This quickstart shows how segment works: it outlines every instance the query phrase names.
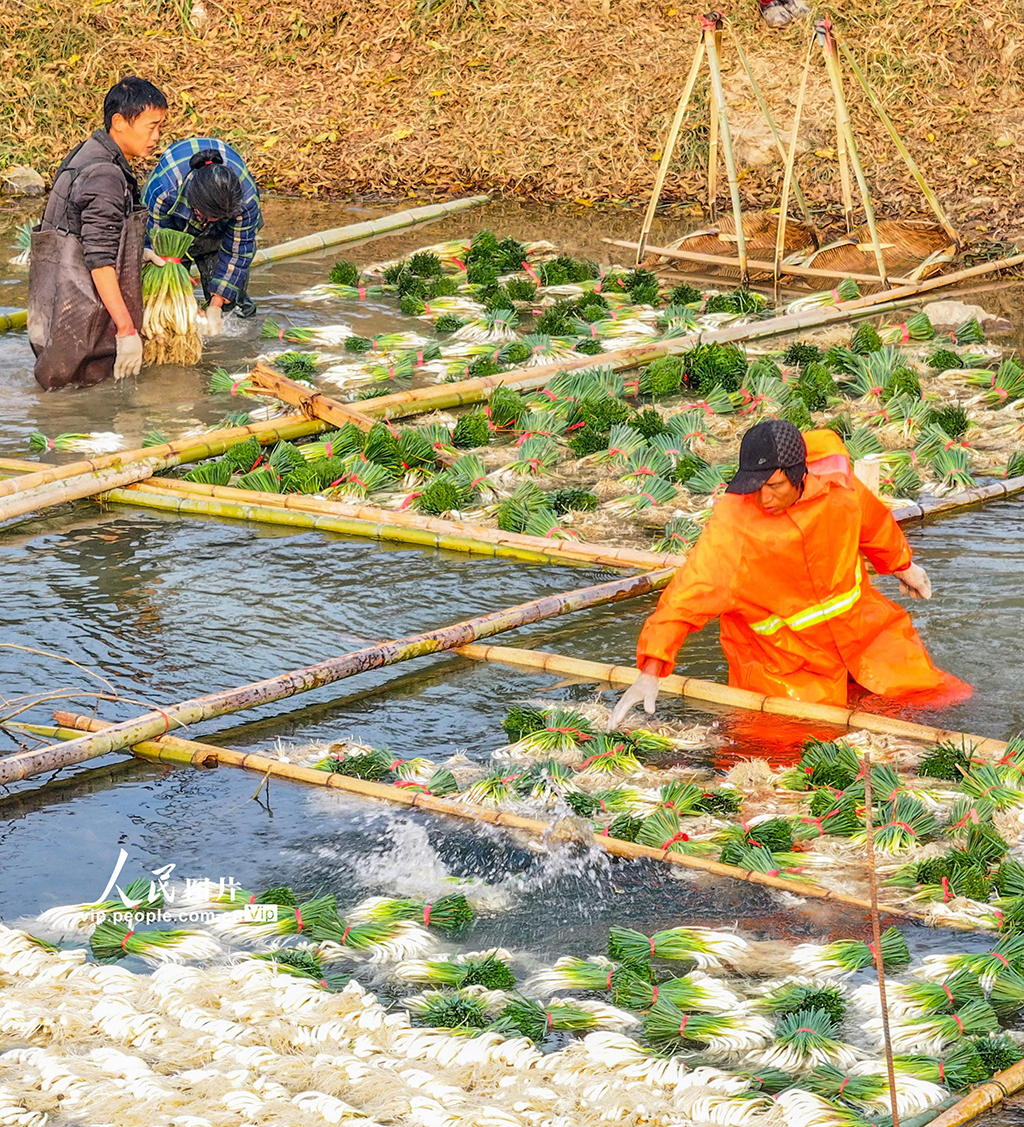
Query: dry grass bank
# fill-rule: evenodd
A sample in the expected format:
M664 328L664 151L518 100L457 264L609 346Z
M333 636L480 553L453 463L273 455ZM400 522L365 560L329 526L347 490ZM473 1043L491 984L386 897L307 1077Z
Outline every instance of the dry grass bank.
M606 17L598 0L452 0L431 16L424 0L54 0L0 0L0 58L8 83L0 109L0 165L24 161L49 174L68 147L94 125L102 91L122 73L139 72L165 87L173 102L169 136L214 132L239 145L268 189L311 194L402 195L411 190L444 193L489 189L539 198L590 201L645 198L652 182L659 147L698 37L697 21L680 1L612 0ZM983 224L994 237L1024 229L1024 13L1017 0L851 0L835 19L933 183L958 219ZM809 27L768 32L755 17L755 0L739 0L733 18L781 122L790 117ZM916 210L916 193L860 99L851 92L852 109L864 135L864 160L890 215ZM707 131L693 122L682 137L683 160L669 183L672 199L698 200ZM820 70L807 107L812 148L828 151L830 111ZM821 201L837 191L832 166L810 151L802 157L809 195ZM749 203L773 202L782 173L776 161L743 177ZM734 112L741 131L754 103L735 74L726 82L741 100Z

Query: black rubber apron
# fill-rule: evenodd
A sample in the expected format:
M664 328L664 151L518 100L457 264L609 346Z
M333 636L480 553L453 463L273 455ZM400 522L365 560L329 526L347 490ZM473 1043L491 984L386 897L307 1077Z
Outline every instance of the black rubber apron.
M68 231L56 229L40 230L39 225L32 230L27 327L31 346L36 357L35 377L44 390L93 386L112 376L116 349L116 327L99 296L85 261L81 240ZM141 272L148 211L143 206L127 213L122 229L115 269L124 302L135 326L141 326L142 312Z

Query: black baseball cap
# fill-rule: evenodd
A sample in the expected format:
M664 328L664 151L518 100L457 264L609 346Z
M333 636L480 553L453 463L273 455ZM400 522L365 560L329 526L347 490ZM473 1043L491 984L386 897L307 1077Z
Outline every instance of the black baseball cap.
M741 441L738 470L726 489L727 493L750 494L759 490L777 470L781 469L795 486L799 483L807 471L806 463L807 451L803 436L795 425L785 420L771 419L756 424L745 433Z

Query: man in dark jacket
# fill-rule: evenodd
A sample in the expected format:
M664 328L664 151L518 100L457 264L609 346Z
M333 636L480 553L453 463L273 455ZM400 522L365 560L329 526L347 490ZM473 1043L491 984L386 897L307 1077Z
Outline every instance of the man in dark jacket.
M138 375L142 363L141 320L141 270L145 240L146 211L141 206L139 188L129 161L146 157L156 149L168 105L162 92L146 80L127 76L110 89L104 101L104 126L72 151L58 169L41 224L33 233L29 286L29 336L36 358L35 377L45 389L92 386L111 376Z

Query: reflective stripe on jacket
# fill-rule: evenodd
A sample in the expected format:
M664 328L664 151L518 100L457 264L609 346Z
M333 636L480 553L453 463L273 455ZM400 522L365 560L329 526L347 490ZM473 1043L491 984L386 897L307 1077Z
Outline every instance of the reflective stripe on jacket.
M809 471L801 498L781 515L765 514L753 495L723 495L685 565L678 570L642 629L636 653L639 668L652 658L662 663L661 675L670 672L685 637L719 616L721 644L729 662L729 684L769 695L844 705L850 678L872 693L888 696L943 689L959 683L933 666L906 613L875 590L867 577L862 558L883 575L905 569L913 558L908 542L886 506L851 475L841 442L830 432L807 433Z

